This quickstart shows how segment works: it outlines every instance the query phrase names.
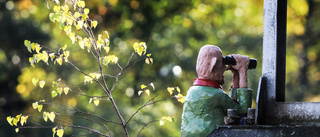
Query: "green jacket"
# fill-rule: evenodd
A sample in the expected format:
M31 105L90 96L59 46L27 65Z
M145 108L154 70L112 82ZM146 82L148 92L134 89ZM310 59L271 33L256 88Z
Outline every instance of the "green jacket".
M246 115L247 109L251 107L252 99L252 89L242 88L236 89L237 93L236 97L239 104L225 93L223 90L219 89L209 86L192 86L189 90L186 97L184 104L182 118L181 133L180 137L205 137L218 125L224 125L224 118L227 114L227 109L237 109L238 116Z

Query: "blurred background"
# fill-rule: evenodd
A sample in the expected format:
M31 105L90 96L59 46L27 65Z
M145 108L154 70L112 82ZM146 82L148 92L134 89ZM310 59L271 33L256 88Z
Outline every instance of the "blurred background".
M132 45L134 41L143 41L147 43L148 49L154 59L154 65L148 65L142 62L132 68L121 77L113 95L118 106L126 119L139 107L139 98L137 94L141 84L147 84L153 82L156 88L151 94L154 95L163 91L168 87L178 86L185 96L196 75L195 68L196 60L199 49L206 44L218 45L222 50L224 55L236 53L247 55L258 60L258 68L249 71L248 76L249 85L254 91L254 103L261 73L262 59L263 15L263 0L170 0L91 0L86 2L86 7L90 9L89 17L98 21L98 27L94 29L95 35L107 30L110 35L110 45L112 53L119 57L119 63L124 65L133 51ZM38 88L30 82L33 77L48 81L52 81L61 78L63 82L78 88L92 95L98 95L102 94L97 85L76 86L83 81L83 75L64 62L63 66L55 65L51 62L47 65L41 62L34 68L30 66L28 58L32 56L23 44L25 39L38 43L57 51L62 44L67 44L70 51L70 61L86 72L97 70L96 64L92 61L92 57L84 51L79 49L77 43L73 45L65 33L60 29L58 24L52 23L49 18L49 14L52 10L53 2L49 2L49 10L45 0L0 0L0 100L0 136L36 137L52 136L52 129L21 129L18 133L14 133L14 128L7 123L6 117L21 114L30 114L42 116L43 115L32 108L32 103L41 99L51 102L72 104L84 110L112 119L117 119L113 109L108 102L101 102L98 107L88 103L88 98L80 97L72 94L56 99L51 99L51 87ZM320 53L320 28L319 24L320 0L288 0L287 22L286 101L295 101L316 102L320 101ZM174 116L176 121L166 123L162 126L155 122L141 132L141 136L151 137L156 136L180 136L181 113L183 105L175 100L168 100L143 109L131 122L128 129L131 136L135 136L145 123L155 119L159 119L163 116ZM106 133L103 128L84 120L69 117L67 121L71 121L76 125L85 125ZM227 93L231 83L231 72L225 72L225 83L223 87ZM97 136L86 132L74 129L66 131L65 136L70 136L71 132L77 134L89 136ZM115 136L122 136L122 128L114 127L110 124L110 129ZM47 125L41 119L28 119L27 125L32 125L32 121ZM115 75L119 70L110 68L106 73ZM58 108L50 107L44 107L44 111L51 111ZM165 94L158 99L167 98L169 94ZM151 99L145 95L144 100ZM107 81L115 81L111 77ZM78 35L83 35L80 31Z

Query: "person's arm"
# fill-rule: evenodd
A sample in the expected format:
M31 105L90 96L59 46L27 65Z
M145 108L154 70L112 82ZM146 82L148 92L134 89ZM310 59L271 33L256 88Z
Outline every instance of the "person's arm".
M234 54L230 55L236 60L236 65L229 65L229 70L231 70L233 74L233 88L247 88L247 73L248 67L250 60L251 59L247 56L242 55L238 54Z

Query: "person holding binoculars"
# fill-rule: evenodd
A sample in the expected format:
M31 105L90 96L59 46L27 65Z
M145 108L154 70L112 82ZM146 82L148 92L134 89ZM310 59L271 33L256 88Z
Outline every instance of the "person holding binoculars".
M247 108L251 108L252 98L252 90L247 87L247 70L255 68L257 64L256 60L240 54L234 54L224 57L220 48L212 45L205 45L200 50L198 56L196 67L196 71L199 78L195 78L193 84L188 91L184 104L182 117L181 132L180 137L201 137L209 135L212 130L218 125L224 125L224 118L227 114L227 109L237 109L238 116L242 116L246 114ZM220 85L224 85L224 78L223 73L229 69L233 74L232 79L232 87L230 90L231 96L227 95L222 89Z

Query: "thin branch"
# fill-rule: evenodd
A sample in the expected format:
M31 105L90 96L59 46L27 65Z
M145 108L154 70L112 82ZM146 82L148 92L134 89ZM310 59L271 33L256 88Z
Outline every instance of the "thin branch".
M70 127L83 129L93 132L91 133L95 133L102 136L107 137L111 137L109 136L104 134L99 131L86 127L82 126L78 126L72 125Z
M98 115L94 115L88 112L84 112L74 106L70 105L71 106L75 109L75 111L80 113L83 114L88 115L94 117L96 117L106 122L111 122L116 124L121 125L121 123L110 120L108 120Z
M83 74L91 78L100 85L101 88L105 91L107 91L107 88L105 84L105 83L104 79L103 82L105 86L102 85L99 81L88 74L79 69L79 68L69 61L67 62L71 65L77 70ZM111 94L107 93L108 96ZM102 77L103 79L103 74Z
M149 100L142 106L137 109L136 112L134 112L128 120L126 124L124 125L127 126L128 124L137 113L143 108L149 105L151 105L161 101L164 101L175 97L171 97L160 100L154 101L153 100L157 97L163 93L164 93L164 91L160 93L155 96L151 99ZM154 102L151 102L152 101Z
M159 120L153 120L151 121L145 125L144 125L142 129L138 132L137 137L139 136L142 130L149 126L149 124L152 124L150 123L161 121Z

